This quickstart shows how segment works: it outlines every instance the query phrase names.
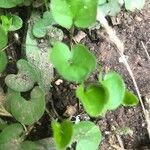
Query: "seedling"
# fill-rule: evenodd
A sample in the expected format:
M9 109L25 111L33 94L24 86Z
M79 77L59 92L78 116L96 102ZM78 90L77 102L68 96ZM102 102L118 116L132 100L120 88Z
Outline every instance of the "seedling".
M101 141L102 135L101 137L101 132L97 126L93 123L89 121L83 121L77 124L75 124L73 125L70 121L66 120L61 123L59 123L55 121L52 122L52 126L54 138L58 150L63 149L65 149L73 143L75 142L77 143L76 148L76 150L88 150L92 149L93 150L97 150L99 145Z
M83 82L95 68L96 66L96 60L94 56L90 53L86 47L80 44L74 45L71 51L69 49L65 44L58 42L56 42L50 54L50 59L54 66L56 68L60 75L61 75L66 79L70 81L75 81L73 82L79 83Z
M100 116L104 116L107 111L110 110L114 110L120 106L122 104L125 106L133 106L137 104L138 102L138 100L135 95L130 92L126 91L125 84L123 80L119 74L112 72L110 72L104 76L104 79L99 81L100 83L94 84L90 84L87 88L82 84L77 88L76 93L77 96L83 105L86 111L90 116L95 117Z

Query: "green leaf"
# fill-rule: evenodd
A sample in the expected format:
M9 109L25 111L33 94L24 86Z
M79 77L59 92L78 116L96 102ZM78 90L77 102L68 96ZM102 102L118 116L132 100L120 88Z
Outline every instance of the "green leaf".
M73 133L73 124L68 120L66 120L61 123L56 122L58 121L52 121L52 125L53 135L56 145L58 149L63 149L67 148L71 141Z
M107 102L107 94L104 88L99 85L94 85L94 84L92 85L88 85L90 86L86 89L85 90L83 85L81 85L79 86L76 91L76 94L79 99L82 103L86 112L91 116L96 117L100 115L102 116L103 114L103 110Z
M38 38L42 38L43 37L47 34L47 31L50 25L51 27L54 23L55 25L55 22L50 12L48 11L47 11L43 14L43 18L38 19L34 24L33 27L33 35Z
M10 95L9 93L8 99L7 97L9 103L10 103L11 112L15 119L21 123L26 125L30 125L36 122L41 118L44 113L45 109L45 95L42 90L38 87L36 87L32 90L31 95L31 99L28 101L22 97L21 98L21 94L18 92L13 91Z
M1 26L6 33L7 33L11 25L11 23L10 18L9 18L6 16L5 15L1 15L0 17L1 21Z
M89 75L91 71L95 69L96 65L96 60L94 56L89 52L87 48L80 44L75 45L70 52L69 48L66 45L60 42L56 42L50 53L50 59L52 63L57 70L60 75L61 75L66 79L70 81L74 81L75 82L80 83L86 79Z
M145 3L145 0L133 0L135 1L131 0L124 0L125 2L125 7L127 10L134 11L136 9L140 10L144 7Z
M90 25L96 21L97 5L98 0L77 0L73 1L63 0L52 0L51 2L51 6L52 14L57 23L66 28L70 28L74 25L78 27L86 28L90 26Z
M108 3L106 3L102 5L98 6L98 9L100 9L100 12L101 10L106 17L107 15L110 16L115 16L121 11L121 7L118 1L119 0L109 0Z
M79 123L74 125L74 141L78 142L77 143L76 150L97 150L100 143L102 139L101 131L100 130L93 122L87 121L83 121Z
M136 95L135 95L131 92L127 90L126 91L125 96L123 101L123 105L126 106L134 106L138 104L139 102L139 101Z
M0 0L0 8L10 8L15 7L23 2L25 0Z
M101 83L103 87L107 90L108 94L108 100L106 106L105 104L106 109L110 110L114 110L115 109L120 105L122 104L124 98L125 92L125 84L121 76L118 74L114 72L109 72L111 73L106 74L103 81Z
M0 43L0 50L1 50L5 47L6 47L8 40L8 36L4 29L3 30L2 26L0 26L0 36L1 34Z
M38 80L38 73L34 66L30 63L25 60L21 59L17 62L18 73L17 75L11 74L6 76L8 77L5 78L5 82L7 86L15 91L21 92L25 92L31 89Z
M6 53L4 51L0 51L0 73L4 71L6 67L8 61L7 58Z
M21 124L17 123L13 124L12 124L5 128L4 128L0 134L0 145L3 144L8 143L6 142L11 142L16 140L20 137L23 132L23 126Z
M11 20L11 24L9 28L9 31L14 31L19 30L22 26L23 22L21 18L19 16L15 15L11 15L7 16L12 19L9 20Z

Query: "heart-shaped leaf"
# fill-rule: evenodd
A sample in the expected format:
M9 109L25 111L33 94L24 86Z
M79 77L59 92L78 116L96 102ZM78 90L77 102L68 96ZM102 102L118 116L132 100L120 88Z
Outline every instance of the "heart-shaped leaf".
M37 70L33 67L31 63L30 63L25 60L22 59L17 62L17 66L18 70L19 70L17 75L12 74L7 76L5 79L5 82L7 86L15 91L21 92L25 92L33 88L35 82L38 82L39 79Z
M38 87L36 87L32 90L31 95L31 99L28 101L23 98L19 92L12 91L11 94L9 94L7 99L10 104L10 107L12 115L16 118L15 119L23 124L28 125L30 125L36 122L41 118L44 113L45 109L45 95L42 90Z
M0 43L0 50L1 50L5 47L6 47L8 40L8 36L4 29L3 30L2 26L0 26L0 36L1 34Z
M140 10L144 7L145 3L145 0L133 0L135 1L131 0L124 0L125 4L125 8L128 10L133 11L136 9Z
M80 83L86 79L92 70L94 70L96 66L96 60L94 56L89 52L87 48L80 44L74 46L70 52L69 48L64 44L59 42L57 42L51 51L50 55L50 59L52 63L57 70L60 75L61 75L66 79L70 81L74 81L75 82Z
M100 130L93 122L87 121L83 121L79 123L74 125L74 136L73 140L77 142L76 149L77 150L97 150L100 143L102 139L101 131Z
M138 104L139 102L139 101L136 95L135 95L131 92L127 90L126 91L125 96L123 101L123 105L126 106L134 106Z
M51 0L51 8L52 14L57 23L66 28L71 28L73 24L74 26L85 28L88 27L93 23L96 21L97 5L98 1L96 0L74 0L70 1L66 0Z
M4 51L0 51L0 73L4 71L6 67L8 61L7 58L6 53Z
M69 120L65 120L61 123L56 122L58 121L52 121L52 125L53 135L56 145L58 149L63 149L67 148L67 147L70 143L72 138L73 132L73 125Z
M4 128L0 134L0 145L3 144L8 143L6 142L11 142L16 140L20 137L23 132L23 126L21 124L17 123L13 124L12 124L5 128Z
M108 94L108 100L106 105L104 106L109 110L113 110L117 108L118 106L122 104L124 98L125 92L125 84L121 76L118 74L114 72L109 72L111 73L106 74L103 81L101 81L102 86L106 89L104 90L107 90Z
M93 85L95 84L91 85L86 89L85 90L83 85L81 85L79 86L76 91L76 94L79 99L82 103L86 112L91 116L96 117L100 115L103 115L104 108L107 102L107 95L106 91L107 92L103 87L99 85Z

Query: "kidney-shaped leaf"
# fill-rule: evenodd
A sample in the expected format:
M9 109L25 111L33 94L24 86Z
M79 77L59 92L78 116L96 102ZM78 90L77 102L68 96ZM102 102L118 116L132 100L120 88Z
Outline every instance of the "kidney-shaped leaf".
M13 124L12 124L5 128L4 128L0 134L0 145L3 144L8 143L6 142L11 142L16 140L20 137L23 132L23 126L21 124L17 123Z
M0 73L4 71L6 67L8 60L7 62L7 57L5 52L4 51L0 51Z
M23 124L28 125L30 125L36 122L41 118L44 113L45 109L45 96L43 92L39 87L36 87L32 90L31 95L31 99L28 101L23 98L19 92L17 92L13 91L8 97L8 101L10 102L10 107L12 115L16 118L15 119Z
M109 72L111 73L106 74L103 81L101 83L104 88L105 86L105 88L108 92L108 100L106 106L105 104L106 109L110 110L114 110L115 109L120 105L122 104L124 98L125 92L125 85L124 81L120 75L114 72Z
M73 140L77 142L76 150L97 150L102 138L101 132L99 128L92 122L88 121L83 121L79 123L74 125L74 133Z
M66 45L60 42L57 42L54 46L52 50L51 49L50 58L51 62L57 70L59 74L63 76L66 79L70 81L74 81L75 82L80 83L86 79L91 71L96 68L96 60L94 56L89 52L87 48L82 45L79 44L74 46L70 52L69 48Z
M68 120L66 120L61 123L56 122L58 121L52 121L52 125L53 135L56 145L58 149L63 149L67 148L67 147L70 143L72 138L73 132L73 124Z
M31 89L34 85L34 83L38 81L38 73L36 69L28 62L25 60L21 59L17 62L17 66L18 70L19 70L17 75L13 74L8 75L5 79L5 82L7 86L15 91L21 92L25 92Z
M105 106L107 102L107 94L104 88L99 85L91 85L86 89L85 90L83 85L81 85L77 88L76 93L76 94L79 99L82 103L86 112L91 116L94 117L96 117L100 115L103 115Z
M135 95L131 92L127 90L126 91L125 96L123 101L123 105L126 106L134 106L138 104L139 102L139 101L136 95Z
M79 27L85 28L90 26L91 24L95 22L96 18L97 9L97 5L98 1L96 0L61 0L51 0L51 6L52 14L57 23L66 28L71 28L73 24Z

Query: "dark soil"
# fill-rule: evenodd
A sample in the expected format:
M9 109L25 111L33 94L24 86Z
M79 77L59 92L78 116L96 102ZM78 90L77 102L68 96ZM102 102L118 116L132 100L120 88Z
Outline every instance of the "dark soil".
M126 150L143 150L150 149L150 143L147 132L145 119L140 104L136 107L129 108L119 107L116 111L108 112L104 118L100 118L96 119L90 118L83 110L82 106L79 105L76 97L75 96L75 90L77 85L63 80L59 85L54 82L61 78L57 73L52 85L50 93L47 99L48 102L47 105L50 112L45 114L35 126L31 133L28 137L29 140L35 140L45 138L51 136L50 125L52 117L53 118L59 117L59 119L66 118L66 109L68 112L68 107L76 110L67 115L73 119L78 117L82 120L91 120L99 126L102 131L103 139L99 149L104 150L122 150L118 148L120 147L117 136L116 131L121 128L128 127L132 130L132 134L124 135L119 135L120 138ZM110 25L112 25L117 34L125 45L125 54L132 69L142 96L145 106L147 105L145 100L150 97L150 63L145 52L141 42L142 41L147 48L147 50L150 54L150 4L149 0L148 0L144 10L140 12L130 13L123 11L117 18L120 22L115 26L110 19ZM103 66L104 73L110 70L114 70L121 74L126 82L126 86L132 91L136 92L132 81L124 65L119 62L119 56L114 45L110 41L107 35L103 29L99 30L94 30L88 33L87 35L81 42L87 46L96 56L98 60L98 64ZM15 60L21 57L15 56L16 51L10 49L15 47L10 47L9 51L7 50L10 62L6 73L16 73ZM89 79L89 81L97 80L97 75L98 71L97 69ZM0 84L4 87L4 83L1 78ZM19 50L21 48L16 44Z

